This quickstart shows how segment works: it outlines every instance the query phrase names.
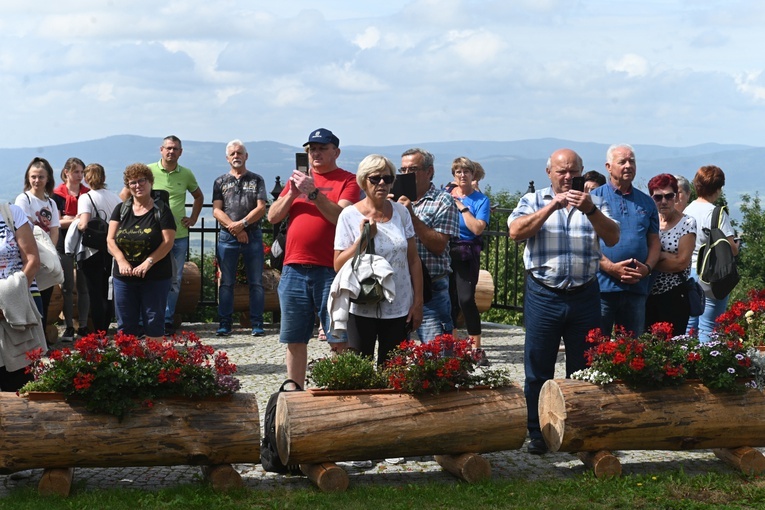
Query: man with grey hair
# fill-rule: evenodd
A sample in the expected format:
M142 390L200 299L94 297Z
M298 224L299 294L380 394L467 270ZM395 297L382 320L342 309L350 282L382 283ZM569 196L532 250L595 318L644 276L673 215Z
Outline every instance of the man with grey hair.
M239 257L242 254L249 290L249 314L253 336L263 336L264 293L262 283L262 272L264 261L264 254L260 219L265 215L267 199L264 180L261 176L247 170L246 165L248 155L245 145L239 140L233 140L226 145L226 158L230 166L230 171L215 180L213 186L213 215L221 226L216 255L220 270L219 303L218 311L219 319L218 336L228 336L232 334L233 294Z
M677 200L675 204L675 208L678 212L683 213L690 201L691 195L691 189L690 182L684 177L680 175L673 176L677 179L678 187L678 195Z
M619 242L611 248L601 241L602 254L598 276L601 294L601 329L605 335L610 335L614 325L621 326L627 331L639 336L646 329L645 318L645 306L650 287L650 275L660 256L659 220L657 207L651 197L633 187L632 183L636 175L636 163L634 149L628 144L615 144L608 148L605 166L610 178L606 184L592 191L592 195L604 199L609 205L614 219L620 223L621 233Z
M452 237L459 237L459 213L451 196L447 193L436 189L432 182L434 175L434 158L431 153L420 148L413 148L403 152L400 173L414 173L416 177L416 200L412 201L403 195L397 200L409 210L413 224L417 241L418 253L423 263L424 289L429 276L430 297L424 302L422 324L417 330L417 335L422 342L431 342L438 334L451 333L454 328L451 317L451 302L449 296L449 275L451 271L451 261L449 251L449 242Z

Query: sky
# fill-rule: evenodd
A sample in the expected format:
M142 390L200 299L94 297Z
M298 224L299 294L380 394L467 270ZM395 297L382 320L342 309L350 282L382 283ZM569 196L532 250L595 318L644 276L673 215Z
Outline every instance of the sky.
M160 137L173 133L185 140L225 142L234 138L302 145L311 131L321 126L335 131L343 145L391 145L460 140L508 141L553 137L585 142L688 146L708 142L764 146L762 128L765 117L765 2L757 0L332 0L316 1L206 0L82 0L32 1L0 0L0 148L40 147L126 134Z

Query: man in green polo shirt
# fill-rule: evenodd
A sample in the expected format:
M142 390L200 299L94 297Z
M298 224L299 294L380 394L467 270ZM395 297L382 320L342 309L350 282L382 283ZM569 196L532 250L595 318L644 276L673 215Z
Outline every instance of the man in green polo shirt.
M165 313L165 335L174 334L173 318L179 294L185 260L189 247L189 233L188 228L196 223L204 202L204 195L191 170L178 164L179 159L183 150L181 141L177 136L171 135L164 138L160 151L161 159L157 162L148 165L154 176L153 190L166 190L169 195L169 205L176 222L176 235L171 254L173 266L173 275ZM187 191L191 193L194 200L191 215L187 217L185 204ZM130 194L126 187L120 195L123 200Z

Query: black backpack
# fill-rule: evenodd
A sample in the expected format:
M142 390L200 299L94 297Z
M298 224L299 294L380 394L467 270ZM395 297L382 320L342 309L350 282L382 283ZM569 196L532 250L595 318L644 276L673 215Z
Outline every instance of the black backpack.
M260 454L262 467L265 471L293 475L302 474L299 465L284 466L280 459L277 448L275 424L276 407L279 394L285 391L302 391L302 388L294 380L288 379L281 386L279 390L271 395L266 406L264 420L264 433L261 442ZM298 388L295 390L286 390L285 385L292 382Z
M722 211L728 212L725 206L716 206L713 212L710 229L703 229L708 236L708 240L699 250L697 261L697 273L701 282L709 286L715 298L722 299L729 295L740 279L732 249L726 235L720 228L722 220Z

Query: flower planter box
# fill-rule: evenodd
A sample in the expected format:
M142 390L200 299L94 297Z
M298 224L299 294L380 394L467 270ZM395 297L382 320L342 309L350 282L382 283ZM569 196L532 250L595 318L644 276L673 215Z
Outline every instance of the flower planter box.
M318 391L284 392L279 397L276 413L276 431L279 454L283 464L317 464L330 462L441 454L452 455L498 451L521 448L526 435L527 412L522 389L512 386L494 389L473 389L442 393L438 395L416 395L386 391L364 390L360 392L324 392Z
M721 459L729 454L728 449L765 446L765 396L759 390L749 389L741 394L711 391L700 383L689 382L673 387L639 390L617 383L601 386L583 381L567 379L554 379L546 382L542 388L539 402L540 422L544 438L551 451L580 452L600 452L604 450L662 450L727 449L715 452ZM765 468L761 454L749 464L751 470L760 471ZM740 456L749 453L739 450ZM614 459L600 459L610 463Z
M222 472L216 467L237 463L258 463L260 456L260 434L258 409L255 395L237 394L219 399L190 400L179 397L156 400L151 408L137 408L120 422L115 416L88 412L82 403L63 399L53 395L29 398L0 392L0 473L10 473L25 469L40 468L107 467L191 465L205 466L207 475ZM219 476L218 487L242 484L234 469L228 468L226 476Z

